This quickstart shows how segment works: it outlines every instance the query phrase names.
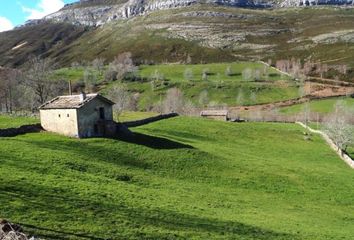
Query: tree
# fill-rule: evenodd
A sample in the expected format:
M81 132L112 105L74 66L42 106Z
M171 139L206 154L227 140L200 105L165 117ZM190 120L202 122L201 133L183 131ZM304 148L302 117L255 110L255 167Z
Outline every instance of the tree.
M353 141L352 126L349 122L351 117L353 117L346 108L342 102L337 102L335 107L335 111L325 119L324 124L324 130L333 141L338 148L346 152L347 148Z
M95 91L95 84L96 84L98 79L97 72L93 71L91 68L87 67L86 66L84 73L83 80L84 78L85 87L85 91L88 93L96 92Z
M184 72L184 76L185 80L191 81L192 80L194 75L193 74L193 70L190 68L186 68Z
M6 111L11 113L14 109L14 105L16 104L16 100L18 97L18 86L20 82L21 78L21 74L20 71L12 69L2 69L0 72L0 108L3 103Z
M207 90L204 90L200 93L199 98L199 104L204 107L208 105L209 101L208 92Z
M302 120L306 127L306 131L307 129L306 135L309 135L308 128L309 128L308 126L310 121L311 113L311 109L309 103L310 102L306 102L303 107L302 110Z
M232 76L233 74L233 72L231 66L227 66L226 70L225 71L225 75L228 76Z
M253 73L252 69L248 68L247 68L243 70L242 73L243 80L247 81L252 80L253 74Z
M186 62L187 64L191 64L192 63L192 59L189 53L187 56Z
M210 73L209 74L209 69L208 68L204 68L202 72L202 79L203 81L207 81L208 79L208 77Z
M177 88L172 88L168 90L166 94L166 97L163 104L165 113L183 113L184 99L182 91Z
M260 69L257 69L255 70L253 76L254 74L254 80L256 81L260 81L261 79L262 74Z
M75 61L71 63L71 68L74 69L78 69L80 66L81 65L77 62Z
M36 100L39 105L43 104L52 96L52 92L55 82L52 80L50 78L53 72L54 65L51 59L47 58L48 59L42 59L39 57L32 57L28 62L26 66L27 68L24 73L24 79L23 83L29 88L33 90Z
M130 104L130 100L131 98L129 93L124 85L116 85L114 86L108 90L107 95L115 104L113 107L114 114L117 118L119 121L119 118L124 110L127 110Z
M250 101L251 99L252 104L256 104L257 102L257 96L256 92L253 92L252 90L250 97Z
M105 59L103 58L97 58L92 61L92 65L93 69L97 71L99 75L102 75L103 74L104 66Z
M155 91L158 86L162 85L162 83L165 79L165 77L162 73L161 74L157 68L151 75L150 77L151 81L150 82L152 91Z
M236 99L237 105L242 106L244 103L244 96L242 88L240 88L238 92L237 98Z
M105 74L105 77L106 81L110 81L121 80L130 76L136 77L135 76L137 71L137 67L134 64L132 58L132 54L129 52L125 52L115 57L114 61L112 61L109 65L107 70Z

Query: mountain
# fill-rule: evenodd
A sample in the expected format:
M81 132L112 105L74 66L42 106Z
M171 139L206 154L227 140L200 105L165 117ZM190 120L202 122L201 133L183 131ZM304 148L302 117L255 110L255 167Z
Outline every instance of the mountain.
M79 2L67 5L60 11L46 17L47 21L49 19L61 22L68 21L72 23L91 26L99 26L111 21L130 18L155 11L185 7L200 4L211 4L223 6L236 7L261 8L282 7L287 7L323 5L350 5L354 4L354 0L284 0L280 1L270 0L115 0L84 0Z
M280 1L258 0L149 0L87 0L71 4L39 21L32 21L12 31L0 33L0 65L12 67L21 66L31 54L54 58L62 66L67 66L75 61L92 60L100 56L110 61L119 53L127 51L132 52L135 62L142 63L184 62L189 58L193 63L222 62L241 60L261 60L298 59L325 62L329 64L340 64L345 63L352 67L354 66L354 9L350 7L321 7L280 8L284 6L301 5L298 1L290 0ZM317 4L331 3L342 4L348 1L328 1L318 0ZM303 4L313 4L312 0ZM249 8L234 7L243 5Z

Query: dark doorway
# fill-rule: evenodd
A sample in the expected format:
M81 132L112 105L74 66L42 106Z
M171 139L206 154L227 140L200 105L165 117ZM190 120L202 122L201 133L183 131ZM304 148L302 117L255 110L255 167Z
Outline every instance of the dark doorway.
M97 135L98 135L98 126L96 123L94 126L94 134Z
M104 120L105 118L105 111L103 107L102 107L100 108L99 109L100 119Z

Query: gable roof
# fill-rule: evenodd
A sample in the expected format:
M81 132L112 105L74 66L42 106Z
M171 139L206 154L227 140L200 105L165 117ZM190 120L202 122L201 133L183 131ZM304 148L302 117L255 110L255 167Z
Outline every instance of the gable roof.
M81 95L77 95L59 96L47 102L39 107L39 109L43 110L48 109L77 109L82 107L94 99L99 99L102 101L106 102L107 104L114 105L115 103L104 97L98 94L86 94L86 98L82 101L81 100Z
M202 111L200 115L203 116L227 116L228 114L228 110L205 110L203 111Z

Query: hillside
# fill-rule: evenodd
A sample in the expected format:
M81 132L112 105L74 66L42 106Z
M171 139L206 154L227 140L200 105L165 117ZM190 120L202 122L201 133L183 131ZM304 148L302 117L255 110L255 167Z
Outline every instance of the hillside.
M269 9L265 10L240 8L211 4L191 4L191 5L148 12L144 14L118 20L104 22L105 24L99 27L84 27L80 25L70 26L70 31L66 31L70 24L76 23L70 20L66 25L57 20L47 20L41 23L22 27L11 32L0 33L0 65L17 66L24 62L30 54L39 54L45 57L55 58L61 66L69 66L73 61L92 60L97 57L103 57L110 61L119 53L128 51L132 52L136 63L185 62L189 55L194 63L227 62L238 60L264 60L273 59L273 64L276 60L296 58L305 61L310 61L332 64L346 64L350 67L354 67L354 31L353 27L354 17L354 8L338 8L328 7ZM65 7L59 14L77 8L77 5ZM62 37L54 38L56 32L62 32ZM11 50L23 43L27 45ZM48 30L43 33L44 28ZM89 14L83 16L93 16Z
M97 76L96 86L104 95L111 88L115 86L125 86L126 90L136 99L138 110L149 111L154 107L161 105L160 101L164 99L168 90L172 88L177 88L181 90L186 100L191 101L197 107L205 107L207 104L219 106L253 105L255 104L292 99L299 97L299 83L275 69L269 67L261 63L243 62L231 62L233 63L205 64L184 64L142 65L138 68L136 79L126 79L122 81L116 81L108 83L104 81L104 76L94 72ZM57 71L54 78L71 80L76 85L83 84L84 80L84 68L64 68ZM203 72L207 75L203 77Z
M352 239L354 212L352 184L354 177L353 173L318 136L313 136L311 141L306 141L299 126L288 124L247 123L239 124L180 117L133 129L139 134L139 141L129 142L123 140L95 139L76 140L48 133L40 133L0 139L0 195L1 199L0 216L23 225L26 231L47 239L220 239L322 239Z

